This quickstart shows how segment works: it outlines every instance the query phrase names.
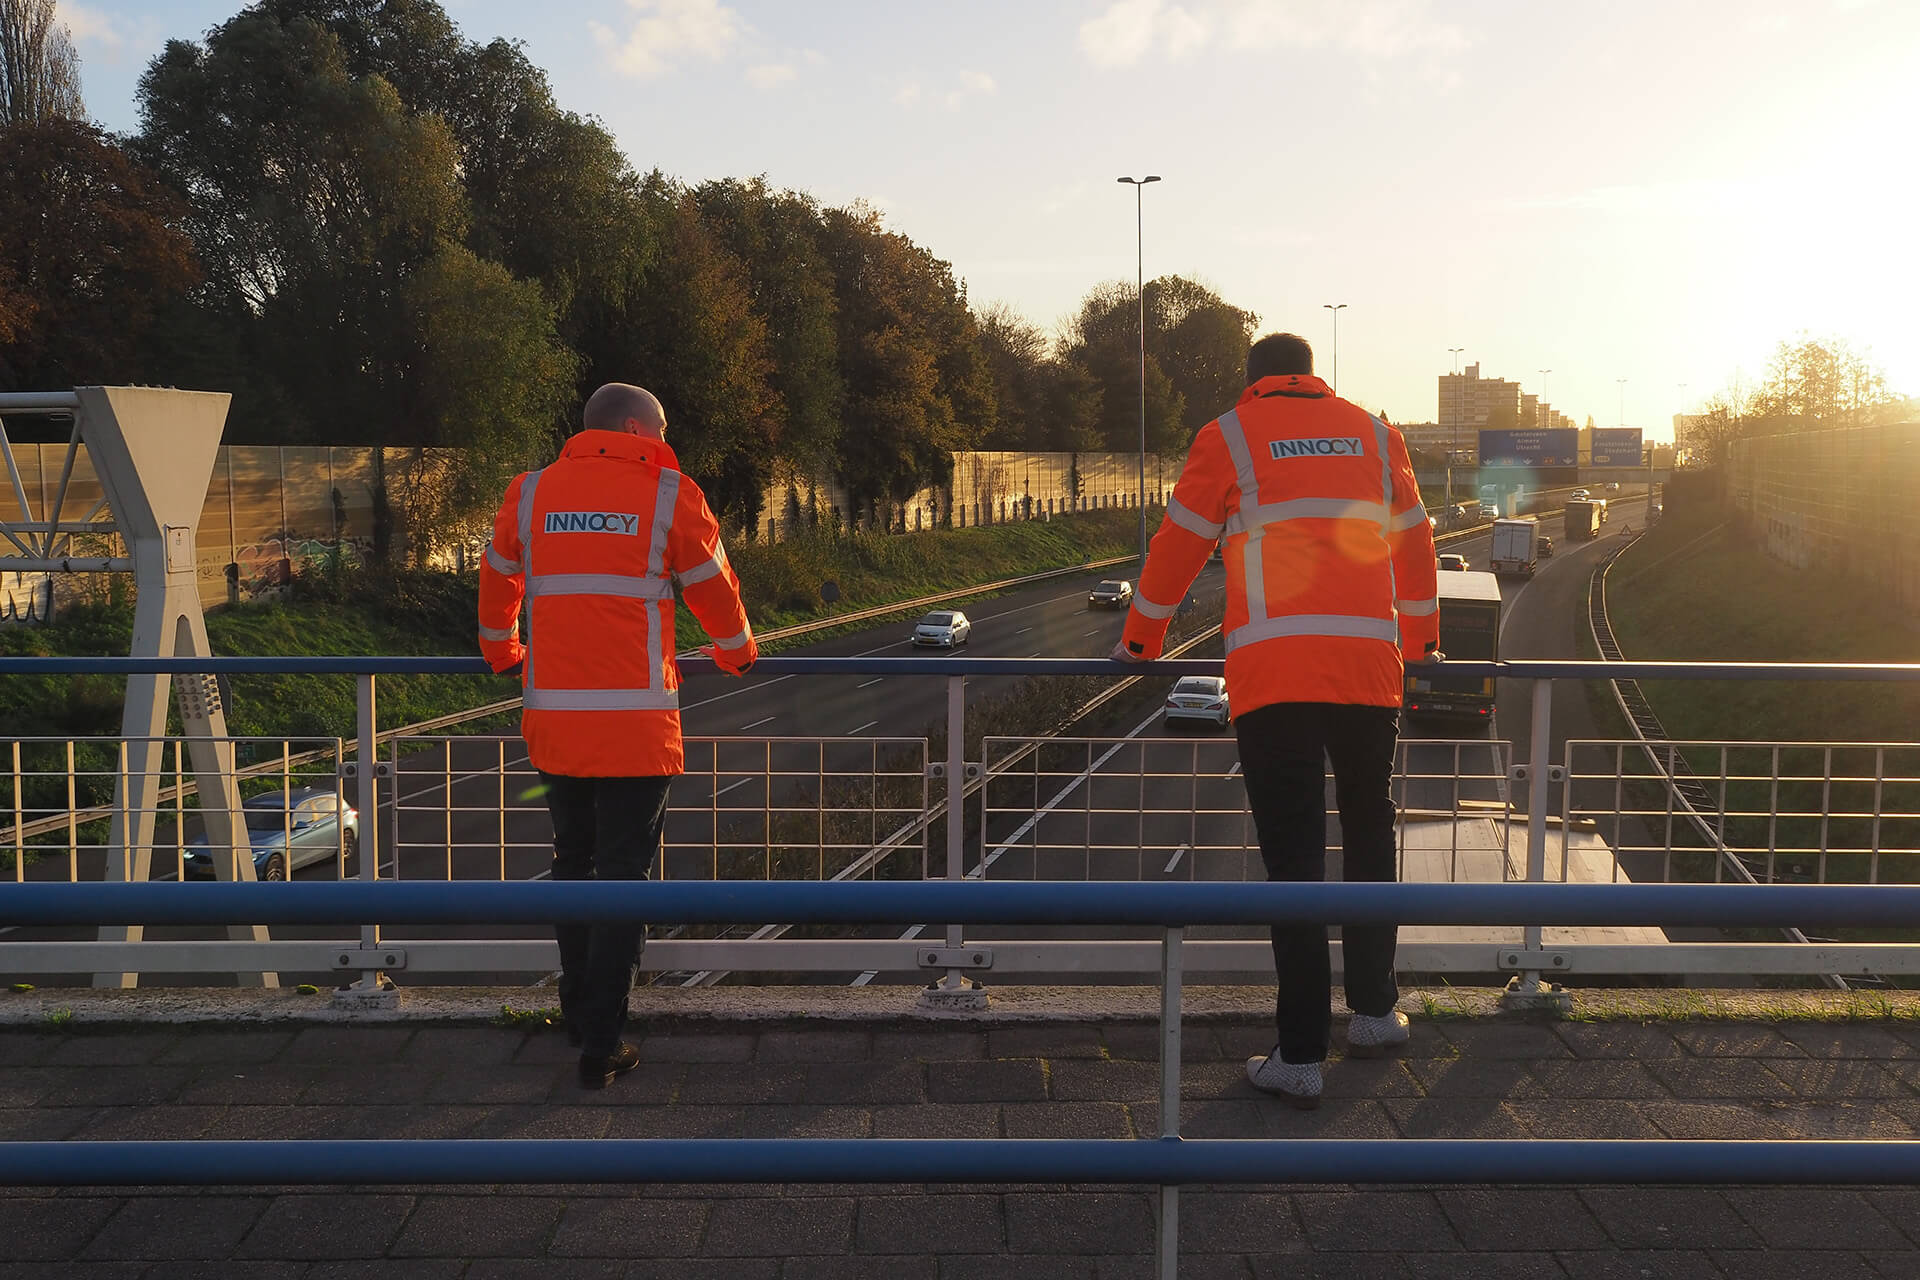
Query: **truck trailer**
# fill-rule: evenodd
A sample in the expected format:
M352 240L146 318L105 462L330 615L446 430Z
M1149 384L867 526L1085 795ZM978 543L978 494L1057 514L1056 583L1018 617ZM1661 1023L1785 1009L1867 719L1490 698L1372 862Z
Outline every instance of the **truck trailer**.
M1568 539L1574 541L1588 541L1597 537L1603 518L1604 505L1588 499L1568 501L1564 510L1565 531Z
M1530 577L1535 573L1538 549L1538 521L1532 518L1504 518L1494 520L1492 527L1492 547L1489 564L1495 574L1516 574Z

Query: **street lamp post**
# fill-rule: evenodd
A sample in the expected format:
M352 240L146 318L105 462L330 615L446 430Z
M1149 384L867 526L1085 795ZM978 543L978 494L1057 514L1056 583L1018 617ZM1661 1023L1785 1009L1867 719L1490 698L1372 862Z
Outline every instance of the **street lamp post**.
M1333 314L1331 361L1329 385L1337 395L1338 355L1338 311L1346 308L1347 304L1323 304L1324 309L1330 310Z
M1452 497L1451 468L1454 455L1457 450L1459 429L1461 422L1463 401L1461 385L1459 381L1459 357L1466 348L1448 348L1449 353L1453 356L1452 373L1455 379L1454 387L1456 404L1446 457L1445 478L1446 500L1446 520L1451 525L1453 506Z
M1134 186L1136 191L1137 268L1137 295L1139 307L1139 455L1138 463L1139 535L1141 561L1144 566L1148 548L1145 495L1146 417L1145 337L1143 251L1143 211L1142 191L1145 184L1161 181L1160 175L1148 175L1138 179L1122 176L1116 181Z

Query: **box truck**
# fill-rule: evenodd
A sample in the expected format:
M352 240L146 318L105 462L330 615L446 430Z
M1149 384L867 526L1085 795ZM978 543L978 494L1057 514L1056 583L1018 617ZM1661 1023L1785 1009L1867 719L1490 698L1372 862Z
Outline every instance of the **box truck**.
M1492 547L1489 566L1495 574L1515 574L1531 577L1536 571L1538 544L1538 522L1532 518L1503 519L1494 520L1492 527Z
M1589 499L1580 499L1567 502L1564 511L1564 519L1567 538L1572 541L1588 541L1596 537L1603 518L1604 505Z

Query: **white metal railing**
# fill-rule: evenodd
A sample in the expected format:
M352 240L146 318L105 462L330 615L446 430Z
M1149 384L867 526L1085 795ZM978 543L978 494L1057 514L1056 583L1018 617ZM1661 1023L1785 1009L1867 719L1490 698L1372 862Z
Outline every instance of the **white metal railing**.
M657 879L830 879L873 874L887 855L905 858L916 876L924 873L925 837L899 838L929 805L925 738L686 738L687 768L671 789ZM541 779L517 736L404 737L391 743L395 780L382 873L396 879L531 879L545 875L552 856L552 832Z
M1564 809L1574 820L1591 821L1606 839L1616 867L1628 878L1667 882L1748 879L1761 883L1912 883L1920 879L1920 744L1834 742L1569 740Z
M1016 877L1249 879L1258 876L1229 738L1124 740L995 738L968 760L966 675L1139 674L1094 660L914 659L767 659L767 674L871 673L945 678L948 696L946 759L928 763L922 739L694 739L688 778L676 787L663 878L977 877L994 849L1029 850L1029 866L1004 852L984 874ZM1904 880L1920 818L1920 744L1721 743L1660 745L1574 741L1561 765L1550 760L1553 678L1910 679L1915 669L1648 664L1511 663L1485 669L1532 685L1530 745L1519 763L1506 739L1408 740L1396 784L1403 874L1412 879L1502 882L1631 878L1690 878L1689 861L1721 845L1757 879ZM551 833L515 739L404 739L374 751L376 671L468 670L468 659L191 659L209 670L339 670L359 679L356 758L339 764L342 742L233 742L234 750L265 753L248 788L312 784L348 801L367 853L349 868L343 846L332 867L364 879L522 879L545 870ZM112 971L182 974L278 970L343 973L377 985L382 973L478 980L550 970L554 945L538 933L478 938L426 931L403 941L368 923L346 947L337 936L171 937L138 942L8 934L0 948L0 973L55 974ZM841 931L832 937L667 937L648 945L649 964L696 975L735 971L926 979L955 990L975 970L1001 977L1152 972L1159 962L1151 941L1125 938L998 938L977 947L963 928L931 922L900 934ZM1900 974L1920 971L1920 948L1901 943L1641 942L1553 934L1529 925L1515 936L1405 938L1400 963L1417 973L1517 974L1524 988L1546 974ZM83 879L130 867L129 853L80 820L102 775L122 777L147 744L0 738L10 788L0 827L11 831L14 877ZM1257 975L1270 963L1257 939L1200 938L1190 943L1194 971ZM0 659L0 676L13 669L192 670L184 660ZM173 841L174 858L155 855L156 871L178 873L195 811L178 787L152 845ZM1219 663L1184 660L1147 669L1155 679L1218 672ZM24 834L57 809L73 830ZM327 762L302 773L291 762L312 755ZM171 738L172 772L189 772ZM1666 824L1691 804L1698 820Z
M8 879L125 880L145 861L152 879L214 878L211 857L200 869L189 865L189 853L208 853L224 861L234 846L211 843L196 787L189 742L186 738L26 737L0 741L0 866ZM322 862L330 875L352 874L358 817L343 797L338 772L339 738L221 738L218 744L238 785L251 852L287 854L285 872ZM160 784L150 808L130 806L131 782L148 776ZM116 819L134 834L151 828L151 838L114 841L111 832ZM274 795L295 797L295 803L262 804ZM142 762L151 756L159 761L153 770Z

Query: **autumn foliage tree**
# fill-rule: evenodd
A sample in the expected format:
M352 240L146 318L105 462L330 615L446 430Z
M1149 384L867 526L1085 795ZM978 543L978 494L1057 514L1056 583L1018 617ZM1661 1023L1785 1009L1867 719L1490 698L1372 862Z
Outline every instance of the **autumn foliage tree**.
M149 343L157 315L197 281L198 269L189 238L176 228L186 212L182 201L96 128L61 116L0 131L0 253L0 389L48 389L84 384L164 380Z

